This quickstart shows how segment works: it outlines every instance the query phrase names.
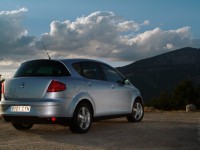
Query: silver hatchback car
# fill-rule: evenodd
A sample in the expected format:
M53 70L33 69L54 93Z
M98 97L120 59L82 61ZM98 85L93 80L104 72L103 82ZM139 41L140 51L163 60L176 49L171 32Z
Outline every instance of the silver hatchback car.
M132 85L127 79L116 70L110 66L102 62L93 60L83 59L76 59L54 60L42 59L40 60L33 60L22 63L12 79L6 80L3 86L2 97L0 104L0 113L5 121L11 122L14 127L19 130L27 130L32 128L33 124L48 123L64 125L68 125L71 131L77 133L87 133L91 127L92 121L103 119L126 116L129 122L138 122L142 120L144 114L143 103L139 90Z

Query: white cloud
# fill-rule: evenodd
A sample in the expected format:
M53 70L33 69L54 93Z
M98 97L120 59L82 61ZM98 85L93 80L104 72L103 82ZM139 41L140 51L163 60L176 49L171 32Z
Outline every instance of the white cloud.
M3 60L1 61L0 62L0 67L3 66L12 66L16 64L17 63L12 62L14 61L8 60L4 60L6 61Z
M164 46L164 48L173 50L174 49L174 45L170 43L167 43L165 48Z
M140 33L140 29L145 25L149 25L150 21L145 19L143 23L137 23L133 20L129 21L123 19L118 16L112 12L102 12L98 11L100 12L95 12L85 17L84 16L79 18L73 22L68 20L63 22L57 21L52 22L51 25L50 32L42 35L42 39L46 42L48 48L58 54L56 56L60 55L58 53L62 52L62 56L69 57L67 56L86 57L98 57L115 59L120 60L127 60L132 61L155 55L179 48L187 46L193 46L194 43L192 35L190 31L191 27L188 26L173 30L163 30L157 27L154 29ZM198 47L200 44L196 44Z
M195 47L193 46L199 47L200 43L198 39L194 39L191 32L191 27L188 26L177 29L170 30L166 30L156 27L154 29L143 32L141 30L144 26L148 26L151 22L148 20L144 20L141 24L133 20L126 20L112 12L101 12L103 11L94 12L87 16L83 16L78 18L74 21L67 20L62 22L60 21L53 21L50 25L50 31L41 35L41 39L37 38L33 35L29 35L27 29L23 27L22 23L24 15L29 9L24 8L12 11L0 11L0 69L6 66L13 66L14 63L23 61L28 59L41 58L47 58L45 52L42 48L41 40L44 42L52 58L73 58L77 57L88 58L105 58L114 60L133 61L170 51L179 48L188 46Z
M35 41L35 37L33 36L29 36L28 33L27 29L23 27L22 23L24 15L28 10L29 9L23 8L20 9L11 11L0 11L0 59L10 60L14 61L16 60L30 58L30 56L32 56L35 49L34 46ZM0 63L2 64L2 60Z
M118 31L121 32L131 31L135 31L139 30L139 25L133 21L125 21L118 24Z
M11 11L1 11L0 14L0 26L1 24L0 30L0 34L1 34L0 38L0 42L13 42L19 38L27 35L28 31L21 26L22 17L25 12L28 11L26 8L20 8L22 9Z
M156 28L152 30L147 31L143 33L139 33L138 35L131 37L130 37L123 39L124 47L126 47L124 51L124 49L117 55L122 57L120 58L127 60L136 59L136 60L157 55L162 53L180 48L194 45L191 32L190 31L190 27L182 27L182 28L175 30L169 30L165 31L159 28ZM123 54L125 50L126 54Z
M145 20L143 24L145 25L149 25L150 23L150 21L149 20Z

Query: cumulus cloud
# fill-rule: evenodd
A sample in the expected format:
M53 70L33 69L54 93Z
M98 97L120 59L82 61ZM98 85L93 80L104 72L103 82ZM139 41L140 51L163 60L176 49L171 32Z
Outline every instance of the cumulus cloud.
M50 32L42 35L42 39L44 40L48 47L52 51L58 56L60 51L65 57L69 56L78 57L98 57L109 58L119 60L127 60L132 61L152 56L172 50L183 47L188 46L194 46L194 40L190 31L191 27L188 26L182 27L178 29L165 31L157 27L154 29L140 33L139 31L142 27L150 24L150 20L146 20L142 23L138 23L132 20L128 21L121 18L112 12L103 12L99 11L93 13L88 16L83 16L79 18L72 22L69 20L63 22L57 21L53 21L50 26ZM196 41L195 46L199 46Z
M41 37L37 37L29 35L27 29L24 28L22 23L24 15L29 9L23 8L12 11L4 11L0 12L0 66L8 66L12 64L12 62L36 58L45 58L41 43L43 41L50 54L53 58L73 58L77 57L92 58L105 58L114 60L133 61L163 53L179 48L188 46L195 47L193 46L199 47L200 43L198 39L193 39L191 31L191 27L187 26L171 30L166 30L156 27L154 29L143 32L140 30L145 26L151 24L149 20L144 20L143 22L139 23L133 20L126 20L112 12L102 11L94 12L87 16L78 17L75 21L65 20L67 21L54 21L50 23L50 31L41 35Z
M143 33L140 33L135 36L129 37L123 37L122 48L124 45L124 49L119 51L117 55L121 56L121 58L126 60L127 59L131 60L132 59L139 59L148 57L163 53L168 51L173 50L184 47L190 46L194 46L194 42L190 31L190 27L188 25L187 27L183 27L179 29L175 30L171 30L165 31L159 28L156 28L152 30L147 31Z
M23 28L22 27L20 23L21 23L21 19L23 14L24 13L28 10L26 8L22 8L22 9L11 11L4 11L0 12L0 24L1 26L0 31L1 35L0 37L0 41L3 42L7 41L8 42L12 42L16 40L22 36L28 35L27 34L27 30Z
M1 11L0 14L0 62L1 64L0 65L5 64L10 64L8 63L4 63L8 60L15 60L24 59L26 56L27 58L31 55L32 55L34 50L35 50L34 46L35 38L34 36L29 36L28 33L27 29L24 28L22 24L23 19L24 15L28 10L27 8L21 8L21 9L10 11Z
M47 47L53 51L55 49L66 53L66 56L71 56L72 54L76 56L89 57L110 57L112 53L118 46L122 35L126 35L128 32L132 32L139 31L140 27L144 25L144 23L139 24L133 21L127 21L111 12L102 12L98 11L100 12L95 12L89 15L89 16L77 18L73 23L69 20L63 22L57 21L53 21L50 26L50 32L42 35L42 39L47 45ZM145 25L146 23L149 21L145 21Z

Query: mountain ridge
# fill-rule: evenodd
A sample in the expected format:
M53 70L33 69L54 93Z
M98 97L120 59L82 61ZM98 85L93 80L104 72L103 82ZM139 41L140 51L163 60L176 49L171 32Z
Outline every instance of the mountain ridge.
M158 96L159 93L164 90L173 90L174 87L180 82L184 80L190 80L194 82L192 83L199 84L200 84L200 49L196 48L186 47L184 48L183 48L172 51L159 55L141 60L135 62L126 66L117 68L123 74L128 78L129 78L134 85L139 88L143 96L145 101L148 101L154 97Z

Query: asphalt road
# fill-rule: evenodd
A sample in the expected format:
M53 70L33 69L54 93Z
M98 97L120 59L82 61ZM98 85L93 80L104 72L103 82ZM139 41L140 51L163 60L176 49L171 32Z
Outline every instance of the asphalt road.
M56 150L73 149L71 150L80 149L87 149L89 150L98 149L140 149L188 149L192 150L199 149L200 145L200 112L194 112L190 113L182 112L146 112L142 122L138 123L128 123L125 118L115 119L97 122L93 124L91 130L86 134L75 134L71 133L67 126L65 127L57 125L35 125L31 130L27 131L18 131L13 128L10 123L5 123L0 118L0 150L6 150L13 149L24 150L29 149L40 150L44 149L45 150L58 149Z

